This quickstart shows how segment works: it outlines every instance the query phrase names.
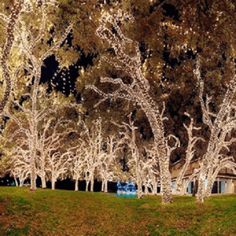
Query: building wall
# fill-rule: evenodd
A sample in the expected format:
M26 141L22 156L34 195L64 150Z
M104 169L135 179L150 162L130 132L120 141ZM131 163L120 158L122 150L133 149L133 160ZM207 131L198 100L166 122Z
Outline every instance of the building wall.
M236 180L223 178L217 178L217 181L215 181L212 191L212 193L216 194L231 194L236 193ZM188 194L192 194L194 190L194 181L190 182L188 186L186 191ZM176 193L176 180L172 181L172 189L173 193Z

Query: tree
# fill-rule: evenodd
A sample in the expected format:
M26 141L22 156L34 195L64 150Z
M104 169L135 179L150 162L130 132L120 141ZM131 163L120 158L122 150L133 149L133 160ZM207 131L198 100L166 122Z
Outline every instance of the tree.
M204 90L204 83L202 79L200 68L200 59L198 59L196 65L195 74L198 80L199 84L199 98L202 110L203 122L208 126L210 131L210 135L208 143L206 152L202 159L201 168L199 174L199 179L197 197L197 201L203 202L205 198L209 196L211 192L214 182L220 170L226 167L233 169L235 169L235 163L233 157L227 155L227 151L230 152L230 147L236 140L233 136L233 132L235 128L236 122L234 99L235 94L236 90L236 76L234 70L233 71L232 77L227 87L227 90L224 97L220 107L218 113L214 113L211 109L210 105L211 101L211 97L207 95L205 101L203 96Z
M18 185L18 180L16 179L19 179L19 186L22 187L26 179L29 178L30 174L30 161L29 151L27 150L25 150L21 147L16 147L18 148L14 148L11 154L10 161L11 161L10 170L9 168L10 173L14 178L17 187Z
M110 134L105 140L103 145L105 145L104 155L99 156L100 158L98 166L98 172L100 177L102 181L102 186L101 191L108 192L108 181L114 180L116 176L116 160L125 142L124 137L123 138L118 135Z
M31 162L33 149L35 151L34 168L35 168L35 179L37 175L41 178L42 186L44 189L46 186L46 169L47 158L49 158L52 153L57 151L61 148L65 146L69 134L75 132L74 123L65 116L66 109L69 109L67 104L69 99L64 98L64 96L56 93L47 94L46 87L41 85L40 90L37 97L41 102L37 104L37 122L33 124L32 118L34 115L31 109L32 102L31 99L31 93L27 94L27 99L21 104L17 100L13 102L9 110L4 113L11 119L7 123L3 136L7 143L14 143L10 148L19 148L27 152L28 157L27 161L31 160ZM32 139L33 134L35 136L36 142L35 150L33 148ZM32 165L28 171L32 172Z
M86 148L85 144L87 144L81 140L81 143L76 147L74 152L73 152L71 164L70 169L71 174L72 178L75 182L75 191L78 191L79 189L79 180L84 178L85 172L85 158L87 157L86 154ZM87 182L86 185L87 189L88 188L87 186Z
M204 141L205 140L200 137L194 136L193 133L194 130L198 130L202 128L198 127L195 127L194 124L193 118L187 113L184 114L190 118L190 122L188 126L185 123L184 126L187 132L188 138L188 143L187 147L186 152L185 162L180 171L180 172L177 177L176 182L176 192L181 194L185 194L187 187L192 178L192 174L186 181L186 175L185 177L186 172L188 169L190 164L194 157L196 149L196 143L201 140L202 141Z
M47 173L49 174L51 181L51 186L52 190L55 190L55 185L56 181L60 178L62 179L69 170L72 153L71 151L62 152L60 149L59 151L57 151L48 156L47 161L46 168L45 168Z
M170 157L168 152L168 148L164 131L163 116L158 105L157 105L149 94L150 86L142 71L141 52L140 54L138 43L124 36L118 23L123 20L129 18L128 14L123 15L120 10L117 14L104 12L100 20L100 25L96 31L98 36L102 39L108 42L109 46L112 47L116 56L114 61L110 61L115 68L119 70L123 70L132 80L129 84L118 78L114 79L108 77L100 79L101 83L110 83L118 87L113 93L106 94L94 86L88 86L105 98L102 101L108 98L112 98L114 99L121 98L126 99L138 104L144 112L150 124L154 137L154 141L157 148L158 156L158 162L160 169L160 180L162 192L162 198L164 203L171 202L171 177L169 169L169 163ZM129 55L127 52L130 46L134 47L133 54ZM113 31L109 28L109 24L113 27Z
M134 122L131 118L131 113L128 118L128 123L124 122L120 125L121 124L113 123L119 127L120 131L119 131L122 138L121 144L125 145L126 144L128 148L128 152L126 153L129 157L127 164L129 171L129 176L137 185L137 194L138 198L141 198L143 194L143 187L144 185L146 195L149 187L150 187L155 195L157 192L157 188L159 173L156 168L156 158L155 160L156 151L153 149L146 149L146 155L143 154L139 148L136 136L137 136L137 128L134 124Z
M53 112L50 116L46 116L39 127L37 145L37 150L39 153L36 162L37 175L41 178L42 188L46 188L46 185L47 163L50 163L51 166L53 162L48 161L54 153L63 148L65 149L65 144L69 134L77 131L73 128L73 122L63 117L56 118L56 113ZM60 112L59 106L55 112Z
M20 57L23 61L20 68L28 72L24 75L30 85L30 93L24 95L27 95L30 101L31 105L27 109L18 102L14 101L17 105L24 113L29 115L28 119L29 128L27 132L27 135L30 141L29 148L30 148L31 166L31 189L34 190L36 189L36 166L37 150L38 124L45 115L38 111L38 107L39 85L41 77L41 70L44 63L44 60L56 52L61 46L64 41L71 30L71 26L70 24L63 34L56 40L55 39L51 46L48 45L42 49L41 46L41 42L43 38L48 32L48 26L50 22L48 18L48 12L51 6L45 2L42 2L41 6L36 6L30 2L29 5L29 11L32 15L34 10L40 14L41 25L37 28L34 24L32 31L32 25L26 23L22 19L17 29L18 33L16 42L19 43Z
M132 176L133 173L133 178L137 185L137 194L138 198L141 198L142 196L142 187L143 183L142 178L142 173L143 173L141 157L140 152L137 145L136 140L136 132L137 128L138 127L134 126L134 121L131 121L131 117L129 117L129 123L122 123L124 124L119 127L124 129L123 133L127 142L128 142L128 146L130 151L130 158L127 164L130 170Z
M88 191L89 183L90 185L90 191L94 191L94 183L96 171L98 171L99 161L99 160L103 159L103 157L105 154L102 148L103 140L102 126L102 122L101 118L96 119L98 120L93 121L92 125L89 129L85 124L85 132L83 137L85 140L86 145L85 148L84 170L84 171L86 183L86 191Z
M151 189L151 193L155 195L157 192L158 184L160 184L160 177L159 170L156 159L157 157L157 153L155 149L155 145L154 147L153 144L149 147L145 148L145 156L146 160L144 163L142 160L142 169L144 174L143 178L144 186L145 186L144 193L148 194L148 189Z

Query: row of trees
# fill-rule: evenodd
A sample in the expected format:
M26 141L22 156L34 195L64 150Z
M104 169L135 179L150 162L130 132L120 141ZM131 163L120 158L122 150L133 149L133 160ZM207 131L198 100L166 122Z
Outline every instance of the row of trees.
M4 14L0 14L0 19L4 25L3 29L6 34L6 38L3 45L1 65L2 69L2 77L6 84L0 109L5 119L9 119L3 133L4 163L5 170L10 171L13 176L20 179L20 184L24 183L24 179L30 177L32 190L36 190L36 179L38 175L41 179L42 187L46 187L46 180L51 179L53 189L58 178L72 177L75 181L75 189L78 189L78 182L81 178L86 181L86 189L93 189L94 179L102 180L102 190L107 191L108 180L131 179L137 183L139 198L145 192L151 191L155 194L160 184L163 202L167 203L172 201L170 161L173 151L180 147L180 139L173 134L165 131L165 106L161 107L152 95L152 84L148 77L147 65L151 52L144 56L139 41L125 35L123 29L137 23L133 13L128 15L127 11L131 5L121 1L126 10L120 9L116 3L110 10L105 4L82 4L88 8L101 10L92 12L88 19L90 25L96 26L96 36L99 40L99 50L96 54L94 62L96 69L109 67L114 73L100 73L109 74L92 85L87 85L87 90L91 95L93 90L102 97L96 107L106 101L127 100L128 104L142 111L149 124L153 137L146 146L138 135L138 128L134 125L135 119L131 114L126 122L112 122L114 129L108 134L103 129L101 119L95 118L91 124L86 123L86 119L68 114L73 111L83 113L83 108L74 102L72 97L65 98L54 91L50 92L42 83L42 69L46 60L53 54L59 62L59 68L69 63L62 56L67 55L73 58L76 49L66 43L71 33L77 41L75 33L79 24L74 24L74 18L69 19L61 13L56 1L19 1L14 6L10 17ZM190 49L195 64L192 73L196 78L196 84L202 115L202 121L209 129L209 137L196 136L195 131L201 129L194 126L194 120L186 113L190 120L190 124L183 124L187 132L188 142L185 154L185 162L177 179L177 189L178 193L184 193L188 182L195 178L198 182L197 200L202 201L210 195L213 184L220 170L225 167L235 169L235 162L231 152L232 145L235 141L234 132L236 117L234 99L236 83L234 55L227 57L227 63L231 65L230 79L219 109L214 106L210 97L205 94L201 65L203 60L196 45ZM206 142L207 146L205 153L198 158L199 168L186 180L185 174L195 156L196 142ZM167 30L177 29L188 36L198 34L197 27L186 30L167 21L161 24ZM126 163L127 170L122 170L119 160L121 155L125 155L128 159ZM54 25L56 12L60 13L64 21ZM36 17L37 21L32 23L32 16ZM156 67L160 68L160 62L150 68ZM168 42L164 41L165 47L169 47ZM161 7L165 1L156 7ZM102 56L97 59L97 53ZM11 91L13 81L15 85ZM163 75L158 73L158 78ZM82 45L86 43L81 40Z
M141 53L137 43L127 37L123 34L119 25L122 21L131 17L121 12L114 14L106 12L102 15L100 22L100 26L97 30L98 36L108 42L109 46L113 48L116 56L115 61L111 64L118 70L122 70L126 72L132 80L130 83L125 83L121 78L101 78L100 82L114 84L117 89L112 93L107 94L100 90L94 86L89 86L106 99L109 98L119 99L117 98L127 99L138 104L145 114L150 125L154 138L155 155L159 169L160 182L163 195L163 201L167 202L171 201L171 174L169 170L169 166L170 156L173 150L179 146L179 139L173 135L166 136L163 123L165 119L163 118L164 109L161 113L159 106L153 100L149 94L150 85L142 70ZM194 172L194 176L199 181L197 196L198 200L202 201L211 194L214 182L220 170L227 167L235 170L235 164L234 157L229 155L224 150L230 151L230 147L236 140L233 136L236 121L234 99L236 88L236 78L234 60L232 63L232 76L218 113L212 112L210 105L211 99L208 95L204 95L204 84L201 74L200 62L201 58L197 57L196 66L194 73L197 78L199 90L199 96L203 117L203 122L209 127L210 135L206 152L199 160L199 169ZM183 184L183 179L187 169L194 156L195 143L202 138L193 136L193 130L197 129L193 124L193 119L191 118L189 128L185 125L188 135L188 144L185 163L177 180L177 190L181 192L180 189L187 189ZM171 147L168 142L171 137L175 140L175 144ZM127 49L131 44L133 48L132 52L127 54Z
M75 190L79 190L79 180L86 180L86 190L94 191L94 180L96 179L102 182L102 191L108 192L108 181L131 180L137 183L138 187L138 197L142 196L142 188L145 187L145 193L147 193L149 187L153 193L157 193L157 185L159 181L159 174L155 159L152 156L152 150L147 148L141 152L137 146L136 137L136 132L137 128L129 116L129 122L121 125L113 123L114 126L119 126L119 133L116 135L112 134L104 138L104 130L102 127L102 119L95 120L89 129L84 122L80 122L76 130L74 126L70 121L60 119L56 120L52 116L42 125L39 134L37 141L37 154L35 162L36 175L40 177L42 188L46 188L46 181L51 181L52 189L55 189L55 184L58 179L70 178L75 181ZM11 132L6 138L6 142L12 142L13 138L17 146L10 144L8 154L3 160L3 167L5 172L10 174L14 177L16 184L22 186L26 179L31 178L32 173L30 161L30 150L28 144L30 142L25 135L20 135L20 129L16 129L15 132ZM125 154L128 158L127 165L129 171L124 171L120 163L120 156ZM68 139L71 134L77 136L77 140L68 145Z

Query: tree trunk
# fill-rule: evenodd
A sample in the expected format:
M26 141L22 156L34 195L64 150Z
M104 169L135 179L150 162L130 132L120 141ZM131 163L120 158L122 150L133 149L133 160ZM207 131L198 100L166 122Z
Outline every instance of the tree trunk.
M30 181L31 185L30 189L34 191L35 189L36 191L36 169L35 162L35 158L32 158L31 163L31 174Z
M188 181L184 179L184 181L182 178L182 182L179 182L179 186L177 190L177 193L181 195L186 195L187 194L187 190L189 182Z
M157 184L158 186L157 181L153 181L153 191L152 192L155 196L157 193Z
M206 187L205 186L206 182L205 182L207 178L206 179L207 175L207 167L206 163L203 163L202 167L200 171L198 182L198 190L196 195L197 201L203 203L205 198Z
M46 187L46 177L45 176L41 176L41 180L42 188L45 189Z
M19 186L22 187L23 187L24 181L25 180L20 178L19 181L20 182Z
M33 111L32 124L32 131L33 129L32 140L31 152L30 165L31 171L30 176L31 186L31 190L36 190L36 176L37 178L36 171L36 164L37 148L37 124L35 111Z
M89 182L91 181L87 180L86 181L86 190L84 191L88 192Z
M205 198L205 184L204 180L200 179L199 178L198 185L198 190L196 196L198 202L203 203Z
M143 92L142 96L139 97L139 103L141 106L145 114L148 119L154 137L154 141L155 145L157 148L159 159L158 157L158 162L160 169L160 179L162 194L162 202L165 203L169 203L172 201L171 180L171 175L169 169L169 163L170 157L168 156L166 142L164 134L164 130L162 118L159 110L157 105L156 104L147 92Z
M108 191L108 182L109 181L105 180L104 185L104 192L107 193Z
M104 182L106 181L102 180L101 187L101 191L104 192Z
M144 190L145 195L148 195L148 188L146 184L145 183Z
M212 190L215 180L215 178L208 178L206 190L205 197L210 197L211 196Z
M137 197L140 198L141 198L143 194L142 189L142 182L139 178L137 181Z
M90 183L90 191L93 192L94 190L94 177L92 177Z
M18 187L19 186L18 181L16 177L14 177L15 186Z
M75 191L78 191L79 189L79 182L77 178L75 180Z
M51 184L52 185L51 188L53 190L55 190L55 184L56 180L53 178L52 177Z
M9 69L8 62L9 56L11 52L12 46L14 42L15 37L14 30L17 24L18 19L20 15L23 5L23 1L17 1L17 4L14 4L14 6L11 12L7 26L6 36L6 41L2 49L1 56L1 60L0 58L2 69L2 77L6 84L5 89L3 92L1 90L1 96L2 100L0 102L0 113L2 113L9 100L11 94L12 86L12 82Z

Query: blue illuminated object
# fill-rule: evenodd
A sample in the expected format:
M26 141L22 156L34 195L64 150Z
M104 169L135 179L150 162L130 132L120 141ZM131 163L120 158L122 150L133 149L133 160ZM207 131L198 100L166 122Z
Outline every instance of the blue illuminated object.
M125 183L118 181L117 184L117 196L122 197L128 198L132 198L136 197L136 188L134 183L130 181L126 183Z

